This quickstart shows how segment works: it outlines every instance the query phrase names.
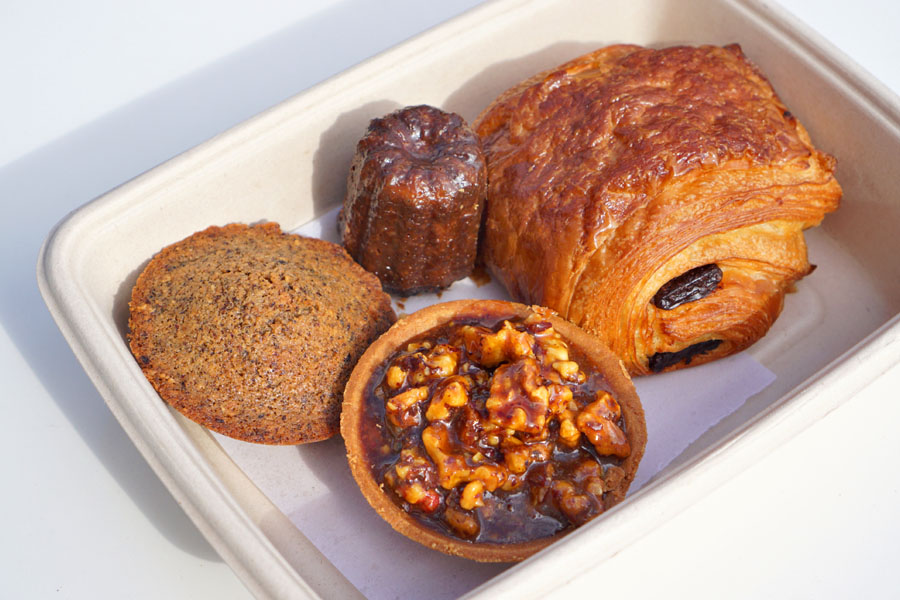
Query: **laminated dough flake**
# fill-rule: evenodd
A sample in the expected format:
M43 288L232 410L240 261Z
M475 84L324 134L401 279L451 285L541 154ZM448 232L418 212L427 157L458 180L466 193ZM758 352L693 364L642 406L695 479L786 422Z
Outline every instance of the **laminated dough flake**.
M489 183L482 256L490 272L521 302L547 306L599 337L623 360L631 374L643 374L703 363L742 350L763 336L781 311L785 293L811 271L802 230L819 224L826 213L837 209L842 190L834 176L835 159L813 147L806 130L779 99L769 82L736 45L648 49L631 44L603 48L537 75L504 92L485 109L473 125L485 145Z

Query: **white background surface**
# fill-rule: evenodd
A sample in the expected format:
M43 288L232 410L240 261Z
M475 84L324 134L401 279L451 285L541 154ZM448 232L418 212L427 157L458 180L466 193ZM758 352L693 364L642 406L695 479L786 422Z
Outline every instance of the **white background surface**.
M0 3L0 198L4 214L0 250L0 472L3 484L0 496L0 598L248 598L247 591L184 515L123 433L57 331L37 292L34 270L39 245L53 225L71 210L120 183L305 88L477 3L473 0L450 2L283 1L165 0L139 4L99 0L74 3L10 0ZM896 565L900 564L900 370L898 366L848 402L685 512L588 574L570 574L558 597L581 593L642 597L773 597L796 598L900 597ZM889 1L822 2L783 0L785 6L892 89L900 93L900 7Z

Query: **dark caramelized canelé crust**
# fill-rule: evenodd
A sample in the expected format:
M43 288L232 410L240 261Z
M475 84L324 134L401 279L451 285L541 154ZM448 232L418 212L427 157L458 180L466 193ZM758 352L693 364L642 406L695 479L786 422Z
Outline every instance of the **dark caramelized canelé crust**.
M764 335L780 312L785 292L811 271L802 232L838 206L841 190L833 174L835 160L812 145L808 134L737 45L652 49L629 45L606 47L537 75L503 93L486 108L472 126L482 138L488 163L488 196L483 241L483 259L492 275L504 284L515 300L547 306L599 337L618 355L633 375L697 364L739 351ZM652 301L667 283L705 264L721 271L720 280L671 310Z
M454 539L463 556L472 547L499 549L534 548L591 520L622 499L634 475L645 444L643 413L619 362L610 355L607 364L563 334L571 326L544 309L508 310L512 303L486 302L487 310L478 310L478 302L462 301L465 311L401 343L378 367L361 388L351 383L345 396L346 420L361 415L355 441L348 444L355 475L376 483L378 497L388 497L393 507L435 534ZM360 407L346 409L349 392L361 390ZM509 560L511 556L491 556L475 555L480 560ZM519 549L516 560L528 554Z
M367 270L377 275L386 291L403 295L439 290L468 275L474 265L486 183L486 168L479 140L460 116L430 106L423 105L404 108L371 122L365 135L359 142L351 167L340 223L343 244L349 254Z

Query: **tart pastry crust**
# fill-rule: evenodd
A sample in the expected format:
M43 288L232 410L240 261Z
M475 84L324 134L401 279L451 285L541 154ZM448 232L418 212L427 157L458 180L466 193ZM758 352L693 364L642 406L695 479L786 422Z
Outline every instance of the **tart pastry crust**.
M426 507L425 493L419 484L427 480L420 478L413 483L418 490L404 500L393 483L376 475L376 463L383 463L385 453L392 452L383 438L383 431L392 427L388 419L394 419L394 427L407 425L402 420L433 419L440 420L447 408L468 411L464 403L448 401L436 391L431 402L423 399L426 392L406 403L407 397L426 388L412 388L395 396L381 399L375 390L384 385L393 386L397 391L407 389L400 383L406 375L395 381L392 358L412 345L435 348L422 341L422 334L444 327L470 323L531 322L534 331L551 333L550 328L561 336L587 379L606 390L597 394L619 410L617 433L625 435L613 446L604 449L605 429L587 424L593 417L587 408L579 414L577 421L590 449L586 463L578 463L583 467L593 466L595 473L608 469L594 484L602 488L601 512L622 500L636 472L646 444L646 428L643 410L632 383L621 362L596 338L544 308L493 300L461 300L433 305L399 320L364 353L350 377L344 395L341 420L341 432L345 442L351 471L367 501L396 531L428 547L449 554L484 562L510 562L523 560L572 530L576 524L551 535L507 543L498 540L462 539L425 522L413 514L433 510L438 501ZM473 514L472 506L480 506L484 486L477 476L480 468L493 473L515 463L509 458L492 463L476 457L451 454L444 467L475 471L476 477L461 480L456 492L451 489L440 502L449 504L454 494L462 490L452 516L456 522L469 517L460 513ZM564 493L574 487L572 481L559 481L565 467L551 464L556 460L570 460L576 446L571 446L545 464L530 463L538 468L542 484L559 484L546 494ZM433 455L425 442L425 452L404 446L396 473L426 468ZM497 400L501 405L509 396L505 394L495 398L495 391L501 384L503 368L509 364L498 366L492 377L490 398L481 398L485 428L496 424L496 419L486 417ZM549 437L525 436L525 447L539 449L564 437L565 426L550 425ZM525 470L518 470L522 474L515 490L525 498L533 498L537 490ZM597 456L614 455L615 467L601 467ZM479 345L476 354L457 354L469 361L481 351L488 352L488 345ZM514 424L504 423L498 435L509 435ZM573 366L564 360L559 371L571 379L574 375L563 367ZM492 519L490 505L487 512L478 513L477 519ZM421 403L420 408L400 412L413 402ZM413 364L404 354L398 364ZM514 415L516 410L503 413L504 406L498 406L498 413ZM435 390L448 389L438 382ZM454 375L449 378L459 380L466 376ZM401 465L404 455L412 459ZM430 427L426 427L422 434L423 441ZM482 356L474 360L492 362ZM578 439L582 434L576 430L573 435ZM513 534L522 538L517 527ZM570 496L575 501L587 498ZM445 406L437 406L439 397ZM449 426L457 428L461 421ZM466 495L473 490L474 498ZM416 385L430 385L419 381Z

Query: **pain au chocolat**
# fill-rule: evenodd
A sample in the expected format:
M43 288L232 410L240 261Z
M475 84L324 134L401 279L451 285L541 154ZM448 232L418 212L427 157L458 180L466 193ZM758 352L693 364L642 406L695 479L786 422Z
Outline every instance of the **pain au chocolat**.
M803 231L837 208L842 191L834 176L835 159L813 147L809 135L776 94L769 82L736 45L649 49L629 44L603 48L537 75L504 92L485 109L474 124L487 156L489 185L482 253L487 268L521 302L545 305L599 337L623 360L631 374L646 374L713 360L746 348L768 332L794 283L811 272Z
M647 441L643 410L629 377L620 361L599 340L546 309L501 301L460 300L432 305L400 320L364 352L345 388L341 425L351 470L369 504L399 532L424 545L449 554L487 562L520 561L621 501L634 477Z

